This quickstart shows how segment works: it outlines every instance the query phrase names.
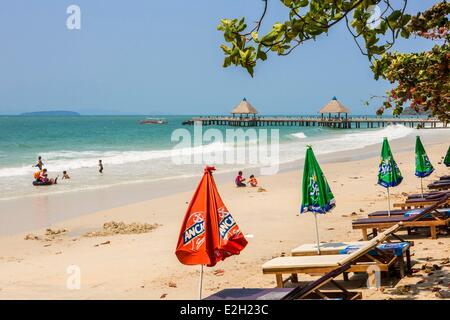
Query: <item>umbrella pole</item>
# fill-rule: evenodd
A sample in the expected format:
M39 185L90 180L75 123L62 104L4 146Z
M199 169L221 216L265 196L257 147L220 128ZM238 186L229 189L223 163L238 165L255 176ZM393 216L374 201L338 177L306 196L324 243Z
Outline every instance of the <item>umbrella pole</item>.
M319 233L318 229L317 214L318 213L314 212L315 223L316 231L317 247L317 251L319 255L321 254L320 250Z
M390 215L390 198L389 187L387 187L388 201L388 215L390 218L391 213Z
M203 299L202 298L202 292L203 276L203 265L202 263L200 273L199 288L199 300Z
M421 188L422 200L424 198L423 187L423 178L422 177L420 178L421 184Z

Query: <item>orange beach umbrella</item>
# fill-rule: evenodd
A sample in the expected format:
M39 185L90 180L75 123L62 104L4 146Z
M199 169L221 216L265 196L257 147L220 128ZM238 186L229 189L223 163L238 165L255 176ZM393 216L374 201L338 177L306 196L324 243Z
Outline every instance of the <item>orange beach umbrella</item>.
M203 177L198 186L188 207L181 229L175 254L182 264L191 265L201 265L200 284L200 298L201 296L201 291L203 268L203 264L211 267L220 261L230 256L239 254L247 245L247 241L223 202L219 194L211 172L216 168L206 166Z

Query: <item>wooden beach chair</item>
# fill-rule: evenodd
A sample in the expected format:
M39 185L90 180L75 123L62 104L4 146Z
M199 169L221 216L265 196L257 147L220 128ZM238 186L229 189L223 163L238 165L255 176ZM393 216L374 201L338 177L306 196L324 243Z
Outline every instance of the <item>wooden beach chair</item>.
M422 197L418 198L414 198L406 199L404 202L400 203L394 203L393 206L395 208L400 208L401 210L405 210L417 208L423 208L427 206L430 206L436 203L437 203L446 197L448 200L446 204L446 205L450 205L450 192L441 192L443 193L439 193L427 196L423 198Z
M425 198L437 198L441 196L443 196L448 193L450 193L450 191L446 190L444 191L433 191L427 192L422 195L421 193L413 194L408 194L406 199L415 199L420 198L418 199Z
M414 212L419 213L420 213L423 208L417 208L415 209L409 209L391 210L390 212L390 216L402 216L410 214ZM372 218L389 217L389 212L386 210L382 211L376 211L368 214L368 218ZM437 211L444 214L450 215L450 208L438 208Z
M292 300L315 299L328 299L351 300L362 299L362 293L348 290L343 286L336 282L336 278L348 270L351 266L351 262L346 262L327 273L318 279L310 282L305 285L297 285L299 286L289 288L281 287L267 289L261 288L237 288L225 289L214 294L206 298L205 300ZM331 290L328 288L324 288L329 284L333 285L338 290Z
M446 212L441 212L437 210L448 203L450 197L446 196L439 201L429 206L414 214L408 216L402 215L398 215L387 217L382 217L358 219L353 221L352 224L353 229L362 229L363 240L368 240L368 230L372 229L373 236L376 236L378 231L391 227L396 224L400 225L402 229L407 228L409 232L413 228L425 227L426 228L430 228L431 239L437 239L437 228L441 226L448 226L450 219Z
M263 264L262 268L264 274L275 274L276 277L277 287L283 287L285 282L289 280L294 283L298 283L298 274L302 273L314 275L319 274L326 274L348 263L350 267L340 273L344 275L344 280L348 280L348 274L352 272L369 272L374 270L381 271L388 271L399 262L401 276L405 275L405 264L403 258L404 254L397 255L377 248L387 237L392 232L397 230L400 226L394 226L373 239L364 243L357 248L353 248L355 251L345 254L334 254L306 255L275 258ZM410 244L406 242L402 252L409 251ZM408 253L408 257L407 268L410 269L410 257ZM282 277L286 274L290 275L286 280Z
M427 186L429 190L450 190L450 180L440 180L432 183Z

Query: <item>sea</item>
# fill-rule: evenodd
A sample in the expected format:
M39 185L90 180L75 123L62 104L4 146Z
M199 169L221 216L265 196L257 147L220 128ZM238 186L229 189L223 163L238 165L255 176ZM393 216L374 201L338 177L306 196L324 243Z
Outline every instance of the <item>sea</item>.
M276 152L280 164L304 159L306 145L312 145L316 155L342 151L354 152L367 146L381 144L383 136L393 140L416 134L418 130L400 125L392 125L384 128L368 129L337 129L318 127L274 127L242 128L240 130L256 130L257 135L250 135L244 142L226 140L227 130L239 129L234 127L214 126L203 126L200 136L200 145L198 127L182 125L182 121L189 120L192 116L164 116L168 124L148 125L138 124L146 117L140 116L56 116L48 117L26 116L0 116L0 201L4 200L38 196L48 193L63 193L136 183L151 182L201 175L204 165L213 165L222 172L253 168L261 164L249 161L220 161L221 154L228 151L248 148L250 143L260 142L267 137L269 142L277 143ZM41 156L50 177L60 176L58 186L44 187L33 187L32 182L38 156ZM65 169L72 178L69 180L61 180L62 173ZM104 168L103 174L98 172L98 162L101 158Z

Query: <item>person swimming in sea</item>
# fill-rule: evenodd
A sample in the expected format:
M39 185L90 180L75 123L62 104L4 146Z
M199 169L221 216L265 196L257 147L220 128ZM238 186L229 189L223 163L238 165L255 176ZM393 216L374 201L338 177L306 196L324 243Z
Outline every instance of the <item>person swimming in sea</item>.
M63 174L62 179L71 179L67 172L68 171L63 171Z
M98 165L99 169L99 173L103 173L103 169L105 169L103 167L102 160L99 160L99 164Z

